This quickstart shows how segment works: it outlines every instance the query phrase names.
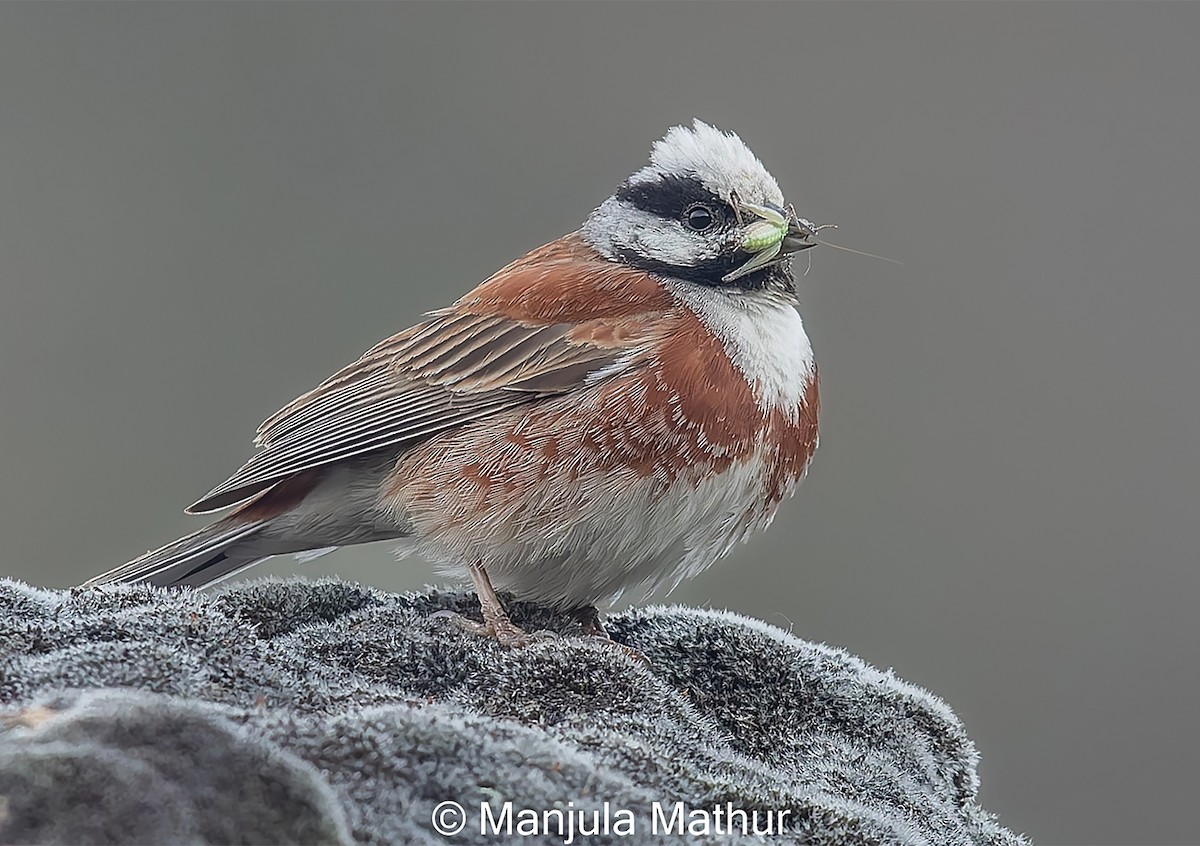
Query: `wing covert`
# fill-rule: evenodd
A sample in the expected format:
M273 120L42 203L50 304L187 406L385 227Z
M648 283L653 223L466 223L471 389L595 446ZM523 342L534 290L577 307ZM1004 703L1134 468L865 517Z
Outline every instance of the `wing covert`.
M545 397L565 393L633 366L652 338L652 320L625 317L574 323L531 324L502 315L466 313L451 309L433 313L428 320L381 342L357 360L270 417L260 426L255 441L259 449L238 472L186 510L198 514L234 505L296 473L387 447L414 445L439 433Z

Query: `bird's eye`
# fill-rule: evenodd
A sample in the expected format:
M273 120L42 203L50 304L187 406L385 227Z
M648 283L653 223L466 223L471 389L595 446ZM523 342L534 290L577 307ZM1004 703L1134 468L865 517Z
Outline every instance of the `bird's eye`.
M691 229L698 232L702 232L711 228L716 220L716 215L710 207L702 204L696 204L687 209L684 214L683 219L687 226Z

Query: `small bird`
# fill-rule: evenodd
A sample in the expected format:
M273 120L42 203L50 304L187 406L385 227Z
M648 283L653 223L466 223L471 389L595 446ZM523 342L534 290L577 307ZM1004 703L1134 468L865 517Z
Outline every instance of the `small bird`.
M595 604L638 585L649 591L699 573L770 520L804 476L818 441L818 375L797 304L789 256L816 244L818 229L786 205L776 181L739 137L698 121L674 128L653 145L649 161L588 216L582 227L517 259L449 306L384 341L267 419L258 429L255 453L236 473L187 509L193 515L234 508L211 525L88 581L87 585L130 582L199 587L227 578L269 556L392 539L450 572L468 572L480 598L484 632L510 646L525 643L526 635L509 619L496 591L576 614L586 632L603 635Z

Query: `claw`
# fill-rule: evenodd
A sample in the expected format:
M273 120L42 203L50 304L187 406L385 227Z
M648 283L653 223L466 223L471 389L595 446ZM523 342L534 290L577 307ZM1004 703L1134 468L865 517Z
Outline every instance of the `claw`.
M598 610L593 606L585 606L570 613L579 623L584 635L592 639L601 641L609 646L622 652L633 661L649 667L651 663L644 654L632 647L614 640L604 627L599 617Z
M503 646L510 648L521 648L529 645L536 639L543 639L546 633L540 632L529 634L506 618L480 623L451 610L441 610L430 615L430 620L444 620L458 628L478 636L493 638Z

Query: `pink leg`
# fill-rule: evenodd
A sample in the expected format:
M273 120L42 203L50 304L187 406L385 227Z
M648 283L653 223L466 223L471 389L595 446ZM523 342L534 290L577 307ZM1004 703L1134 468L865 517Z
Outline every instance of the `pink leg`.
M494 589L486 572L480 564L472 564L467 567L477 592L484 621L484 633L496 638L502 645L517 649L530 643L530 636L511 621Z

